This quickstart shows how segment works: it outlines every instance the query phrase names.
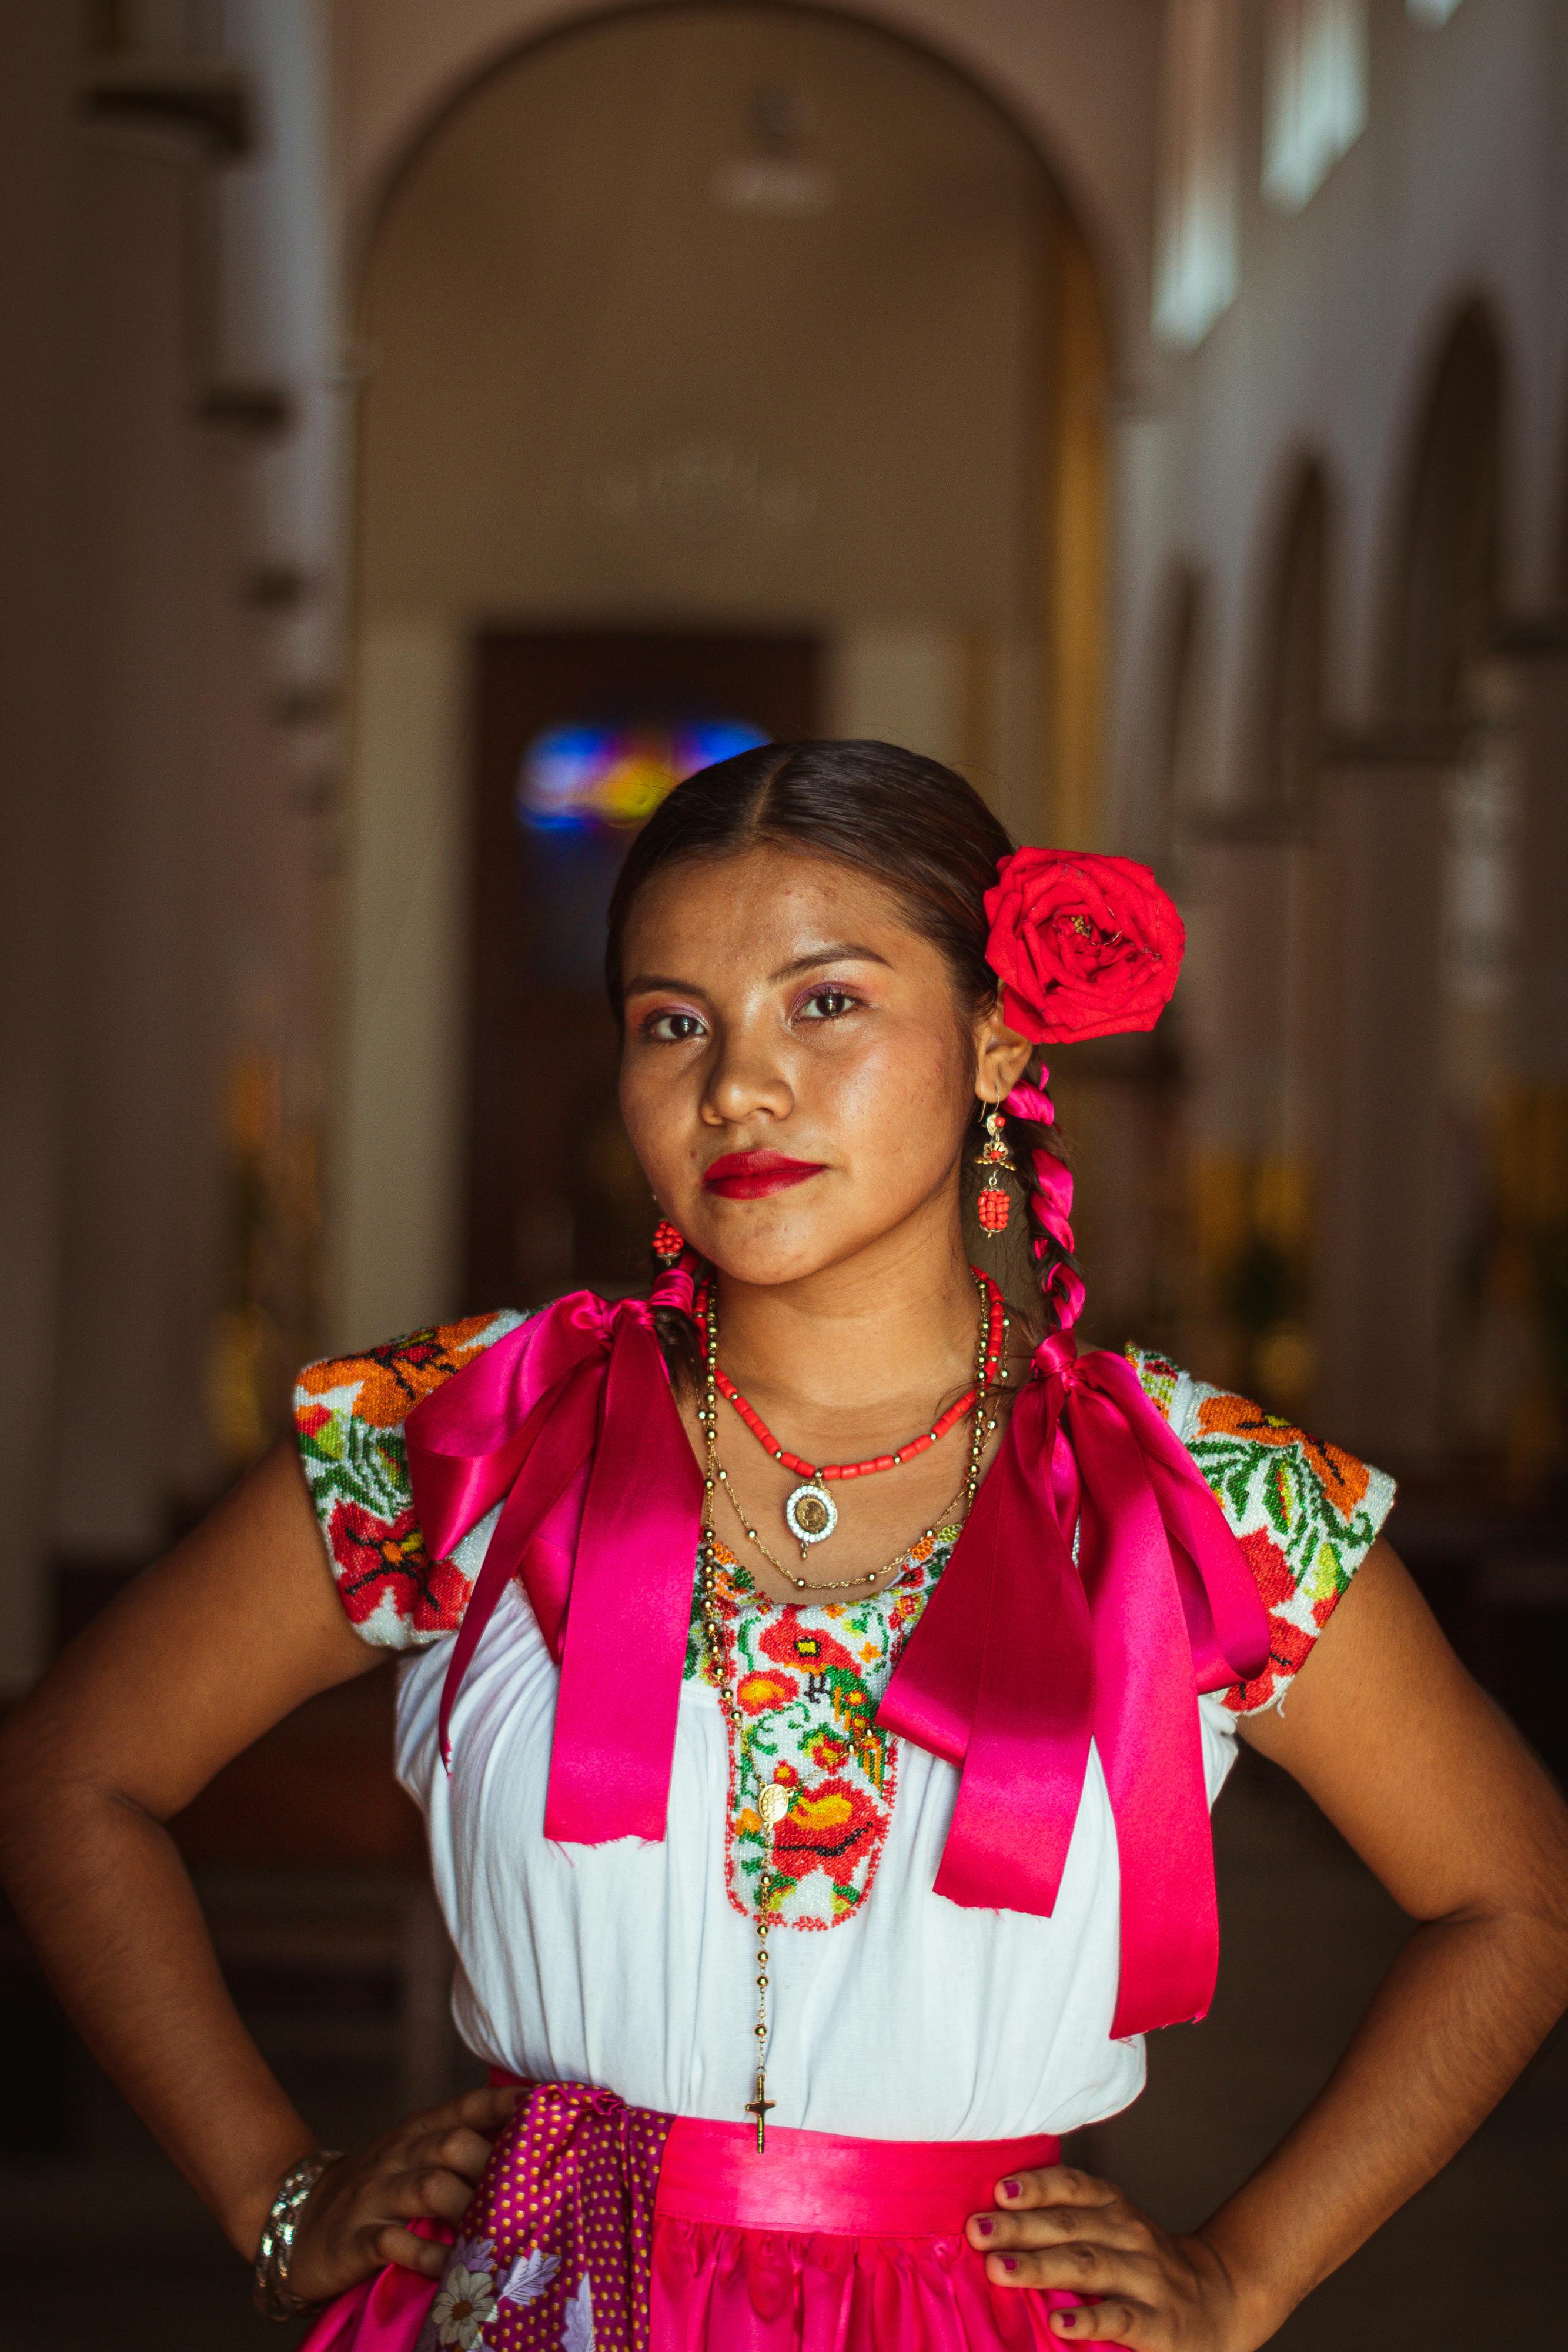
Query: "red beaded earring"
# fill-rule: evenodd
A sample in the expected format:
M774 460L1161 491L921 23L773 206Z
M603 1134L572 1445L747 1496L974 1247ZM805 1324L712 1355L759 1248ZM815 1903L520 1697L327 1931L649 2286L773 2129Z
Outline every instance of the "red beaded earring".
M687 1245L685 1237L674 1224L667 1219L661 1219L654 1230L652 1244L653 1253L662 1265L667 1266L674 1265L685 1252Z
M987 1181L977 1198L977 1214L983 1232L989 1236L998 1235L1007 1229L1010 1213L1010 1199L1000 1180L1004 1171L1016 1172L1016 1167L1003 1132L999 1104L989 1105L984 1123L988 1139L977 1157L976 1165L987 1172Z

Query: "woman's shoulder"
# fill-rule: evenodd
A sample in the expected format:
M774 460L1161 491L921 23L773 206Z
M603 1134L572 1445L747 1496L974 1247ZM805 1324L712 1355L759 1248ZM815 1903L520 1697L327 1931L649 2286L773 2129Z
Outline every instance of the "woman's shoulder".
M294 1390L293 1418L303 1467L334 1581L349 1619L361 1637L378 1646L404 1648L422 1645L456 1629L472 1584L460 1548L453 1559L432 1559L415 1518L402 1426L413 1407L528 1318L518 1310L506 1309L416 1331L362 1351L322 1360L300 1371Z
M1281 1700L1376 1538L1395 1498L1395 1483L1386 1474L1243 1396L1196 1378L1156 1351L1129 1345L1125 1352L1145 1392L1191 1455L1246 1554L1270 1617L1270 1656L1262 1675L1223 1695L1233 1713L1247 1714Z

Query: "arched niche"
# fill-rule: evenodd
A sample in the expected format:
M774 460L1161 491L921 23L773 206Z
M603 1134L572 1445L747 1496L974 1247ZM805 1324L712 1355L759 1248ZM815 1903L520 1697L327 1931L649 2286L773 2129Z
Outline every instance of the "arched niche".
M895 734L966 765L1025 838L1095 838L1106 668L1109 331L1100 273L1051 168L1019 122L948 61L855 13L716 2L597 14L524 43L443 102L387 180L359 287L364 383L357 462L359 668L352 978L340 1157L338 1316L346 1332L423 1320L470 1301L451 1236L462 1228L464 1104L482 1092L465 1031L474 1006L499 1003L470 877L510 846L494 807L476 859L472 742L490 740L470 689L475 640L504 631L793 632L822 642L825 730ZM800 84L810 101L786 137L797 163L826 170L837 191L819 217L737 211L715 190L769 129L756 100ZM612 1121L607 1041L596 1034L588 1063L529 1091L528 1137ZM627 1277L630 1267L564 1257L517 1286ZM781 730L764 709L716 712ZM646 1207L624 1169L626 1217ZM381 1147L392 1121L406 1139L396 1156ZM490 772L516 773L516 746Z
M1489 305L1478 299L1466 303L1446 331L1427 377L1427 389L1416 414L1396 527L1385 657L1385 706L1390 717L1407 722L1451 721L1465 715L1471 667L1496 624L1502 573L1502 504L1507 368L1501 339Z
M1145 0L1029 0L1029 6L955 6L952 0L778 0L804 13L883 30L928 54L990 96L1053 166L1095 262L1124 373L1141 377L1150 363L1148 326L1157 141L1154 135L1161 68L1163 13ZM522 48L596 21L682 5L685 0L466 0L434 8L428 0L330 0L335 62L334 134L346 263L351 276L369 244L385 196L430 127L493 70L508 67Z
M1308 456L1293 464L1270 533L1260 610L1258 668L1246 796L1252 807L1286 822L1299 818L1310 809L1321 754L1328 690L1328 607L1331 548L1331 511L1328 488L1322 465Z

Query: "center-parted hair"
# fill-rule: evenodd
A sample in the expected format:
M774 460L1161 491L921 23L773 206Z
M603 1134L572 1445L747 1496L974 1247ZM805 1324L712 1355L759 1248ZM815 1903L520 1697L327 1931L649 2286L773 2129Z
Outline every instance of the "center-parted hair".
M770 845L833 859L874 879L894 896L911 929L942 953L966 1020L981 1013L996 1000L998 982L985 957L989 929L983 897L997 882L998 863L1015 845L998 819L965 779L934 760L880 740L825 740L764 745L695 772L674 789L633 840L607 910L606 987L618 1022L623 1014L625 926L641 890L655 877L677 866L719 859ZM1008 1141L1026 1189L1046 1328L1055 1328L1055 1310L1044 1286L1064 1252L1040 1223L1029 1176L1033 1153L1048 1149L1046 1128L1009 1115L1005 1121ZM985 1262L977 1225L974 1231L967 1168L967 1236L977 1262Z

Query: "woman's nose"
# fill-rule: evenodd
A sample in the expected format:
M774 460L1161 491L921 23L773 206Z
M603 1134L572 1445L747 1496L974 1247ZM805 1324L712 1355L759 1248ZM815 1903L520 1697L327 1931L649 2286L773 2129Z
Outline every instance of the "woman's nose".
M704 1116L716 1124L738 1125L759 1114L774 1119L786 1118L794 1107L793 1090L781 1069L768 1056L737 1045L727 1049L711 1074L703 1102Z

